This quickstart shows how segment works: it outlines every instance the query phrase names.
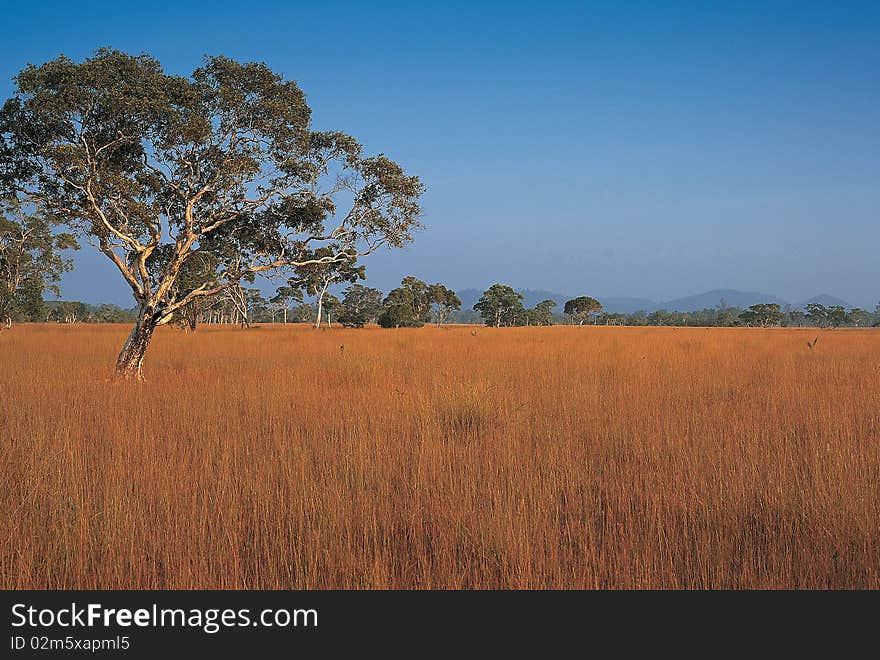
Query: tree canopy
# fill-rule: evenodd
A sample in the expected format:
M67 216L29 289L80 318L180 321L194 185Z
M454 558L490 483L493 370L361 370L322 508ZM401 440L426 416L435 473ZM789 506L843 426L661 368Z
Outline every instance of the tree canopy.
M594 298L587 296L580 296L565 302L564 307L564 314L573 317L578 324L582 325L590 319L598 315L602 310L602 306L600 302Z
M509 286L496 283L489 287L482 295L473 308L479 312L486 325L497 327L516 325L524 317L525 311L521 301L523 296Z

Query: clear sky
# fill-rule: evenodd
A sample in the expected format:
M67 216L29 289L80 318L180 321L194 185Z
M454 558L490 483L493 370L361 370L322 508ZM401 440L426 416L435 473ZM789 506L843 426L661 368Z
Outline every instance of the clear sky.
M155 55L171 73L188 74L208 53L264 62L301 85L309 99L316 128L345 130L422 177L429 190L424 200L426 229L406 251L372 255L366 263L370 284L387 290L407 273L460 288L483 287L495 281L565 293L669 299L720 287L771 293L793 302L823 292L871 308L880 298L880 5L876 2L472 2L136 2L3 2L0 47L0 94L9 96L13 77L26 63L41 63L62 53L79 60L101 46ZM62 285L64 298L132 305L130 295L105 258L86 245Z

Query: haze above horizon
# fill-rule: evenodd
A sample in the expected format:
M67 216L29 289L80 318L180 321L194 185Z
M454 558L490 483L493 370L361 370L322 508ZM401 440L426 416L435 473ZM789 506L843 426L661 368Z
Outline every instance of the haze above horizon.
M814 3L632 3L627 6L554 3L444 3L443 8L399 3L260 3L245 11L236 3L90 3L80 6L48 1L39 5L6 4L6 38L0 46L0 90L4 99L13 92L12 78L28 63L38 64L63 54L80 61L102 45L157 57L168 72L186 76L209 54L264 61L286 78L297 80L309 98L316 128L344 130L362 141L368 151L386 153L426 183L424 229L409 248L367 257L368 283L388 291L407 273L462 289L503 282L518 288L668 300L714 289L765 291L794 302L825 292L870 309L880 298L879 215L880 205L880 6L868 2ZM132 305L131 295L107 259L85 245L62 284L63 298Z

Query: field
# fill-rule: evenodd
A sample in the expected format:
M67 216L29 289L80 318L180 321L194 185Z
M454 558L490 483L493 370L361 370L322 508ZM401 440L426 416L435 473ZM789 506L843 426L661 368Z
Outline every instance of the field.
M162 328L146 356L146 383L117 383L110 374L128 327L92 325L21 325L0 334L0 588L811 588L880 587L880 332L869 330L622 328L591 327L316 330L302 326L202 327L195 334Z

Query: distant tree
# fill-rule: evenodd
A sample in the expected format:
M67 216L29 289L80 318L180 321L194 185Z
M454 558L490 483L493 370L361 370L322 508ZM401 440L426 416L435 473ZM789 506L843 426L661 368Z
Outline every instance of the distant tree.
M42 297L45 290L59 295L58 283L62 273L73 268L72 261L61 256L64 249L79 249L78 245L71 234L54 232L57 222L54 217L39 211L26 212L24 204L15 196L0 202L0 329L11 326L12 320L12 309L18 297L18 313L25 317L42 316Z
M362 327L366 324L374 322L381 312L383 299L382 292L377 289L368 287L358 284L353 284L344 291L341 310L338 317L339 322L348 327Z
M56 306L56 318L59 322L69 324L84 321L89 314L89 310L88 306L81 302L77 301L59 301Z
M91 316L92 322L105 323L130 323L134 321L136 314L130 310L125 310L114 304L100 304Z
M187 297L193 290L215 288L220 280L217 270L219 262L215 254L202 250L194 250L181 265L178 276L174 284L174 296L181 298ZM200 315L216 302L217 293L213 296L192 296L187 304L181 307L173 319L176 324L191 331L196 331ZM158 271L166 267L173 254L169 246L160 244L148 265L151 270ZM136 321L136 317L131 320Z
M258 289L254 288L247 288L240 285L223 289L222 292L226 302L233 308L238 321L242 328L249 328L251 324L266 308L267 302Z
M859 308L853 308L849 313L850 322L857 327L866 327L871 325L872 315L866 310Z
M296 323L313 323L315 316L315 309L312 305L306 304L301 304L293 309L292 320Z
M506 325L515 325L517 317L524 318L524 308L521 302L523 296L515 291L512 287L496 283L487 289L472 308L479 312L485 324L490 326L499 327Z
M530 311L529 322L532 325L548 326L552 324L552 317L553 309L558 305L553 299L545 299L540 302Z
M821 327L827 325L828 321L828 309L823 305L819 303L810 303L806 305L806 312L805 316L816 326L820 326Z
M324 306L323 306L327 319L328 328L332 328L332 323L333 319L337 319L343 313L344 309L342 302L338 297L332 294L326 294L324 298Z
M210 57L189 77L165 74L159 62L146 55L133 56L105 48L79 64L63 56L40 66L28 66L16 77L16 90L0 111L0 187L35 202L91 242L113 263L132 291L139 317L116 362L119 376L141 378L143 359L156 327L170 322L176 312L197 298L235 287L250 274L279 272L312 264L337 262L372 252L382 246L399 247L409 241L418 221L422 184L385 156L364 157L358 141L342 133L311 130L311 111L300 88L260 63L240 63L224 57ZM194 289L178 298L175 285L182 266L196 249L213 252L222 263L218 286ZM160 245L168 245L172 256L158 272L149 265ZM315 255L320 246L330 251L324 256Z
M365 278L365 266L357 264L356 256L351 256L335 261L322 261L307 264L293 268L293 275L288 279L287 286L304 290L307 294L316 298L316 313L314 327L319 328L322 321L324 299L331 284L354 283ZM331 256L332 248L320 248L315 251L318 257Z
M582 325L591 319L595 318L602 310L602 306L600 302L594 298L587 296L580 296L565 302L564 309L564 313L573 318L578 325Z
M411 298L413 309L413 318L423 324L431 320L431 301L429 297L428 287L426 283L413 276L407 276L402 279L401 283L401 287L411 292Z
M676 315L666 310L660 309L662 310L656 310L647 316L647 323L650 325L662 326L669 325L675 325L676 321Z
M287 285L283 285L276 289L276 295L271 298L270 302L275 309L282 311L284 325L288 322L288 317L289 311L294 303L302 304L304 296L301 289Z
M428 293L428 286L422 281L409 275L401 280L401 287L391 290L383 302L383 308L378 320L379 325L386 328L409 327L422 327L431 317L431 304Z
M740 322L744 325L763 327L777 326L781 324L783 319L783 315L779 304L773 303L767 304L758 304L750 306L748 309L739 315Z
M439 283L429 285L427 292L428 303L432 307L434 319L438 328L447 321L451 314L461 309L461 301L454 291Z
M845 308L840 305L835 305L827 308L826 312L828 321L831 326L836 328L849 322L849 318Z
M793 309L788 312L789 322L791 326L799 327L803 325L806 321L806 314L801 310Z
M721 327L727 327L733 325L736 319L736 315L728 308L723 308L717 312L714 325Z

